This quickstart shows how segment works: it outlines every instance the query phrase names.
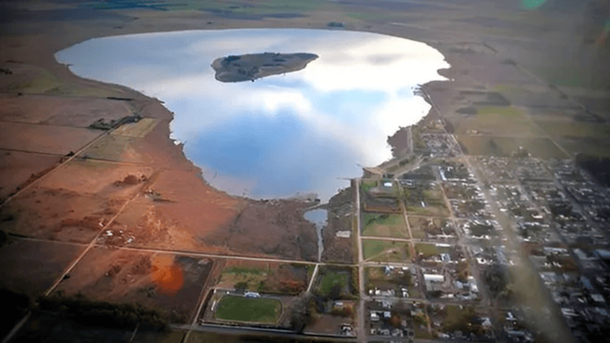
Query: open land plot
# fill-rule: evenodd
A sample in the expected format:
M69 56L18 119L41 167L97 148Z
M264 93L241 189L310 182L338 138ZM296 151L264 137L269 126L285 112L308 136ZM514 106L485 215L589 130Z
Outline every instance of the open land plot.
M456 234L452 223L446 219L435 217L429 217L409 216L408 218L413 238L421 239L428 238L441 238L438 236L455 236Z
M403 241L376 240L374 239L363 239L362 245L363 247L363 253L364 259L377 262L403 262L410 261L410 251L408 243Z
M312 204L295 200L263 201L245 200L229 196L204 184L189 170L164 170L151 179L145 196L139 196L127 206L116 219L116 228L133 237L131 244L138 247L172 249L217 253L261 256L272 255L295 259L301 258L312 260L317 256L317 244L314 224L303 218L302 209Z
M319 271L319 278L320 280L316 291L322 295L326 295L330 294L333 288L336 287L340 288L342 294L349 294L350 280L350 272L346 270L325 270L322 272Z
M88 243L96 236L99 231L118 211L120 207L127 199L105 199L99 195L89 194L80 194L68 191L34 187L1 208L0 229L10 233L45 239L83 243Z
M350 299L358 292L357 273L357 269L354 267L333 267L323 266L319 268L316 280L314 280L314 293L320 296L326 297L331 296L337 299Z
M355 196L353 188L350 186L342 190L330 199L328 205L328 221L327 225L322 232L324 248L321 261L334 262L353 263L355 259L355 235L352 234L355 218L353 214L353 200Z
M24 187L28 183L36 179L55 166L59 163L61 157L57 155L52 155L31 153L16 151L4 151L0 150L0 203L9 195Z
M460 135L487 135L527 137L534 136L540 136L541 134L535 124L520 110L514 107L493 107L474 107L475 114L465 116L456 121L454 128L454 133Z
M539 84L523 83L519 84L515 83L504 83L495 86L495 89L506 98L515 106L520 106L534 108L547 108L552 107L569 109L573 109L577 108L574 103L565 97L559 92L545 84Z
M401 211L399 199L397 197L384 195L375 195L375 196L368 192L365 192L363 196L363 207L365 211L373 212L394 213L398 213Z
M353 263L355 256L354 252L355 248L354 246L355 240L354 235L352 235L353 215L348 215L339 218L335 217L331 217L329 220L329 225L323 230L324 244L324 250L322 256L322 261L331 262ZM349 232L349 237L340 237L336 235L340 232L345 233Z
M150 163L154 162L151 156L142 152L140 148L141 143L141 139L138 137L115 135L107 135L94 143L82 152L82 157L89 158L121 162L144 163Z
M242 296L224 295L218 303L215 315L217 319L229 321L251 322L260 323L275 323L281 315L282 308L282 304L280 300L271 298L250 298Z
M118 250L96 247L89 251L72 271L69 278L61 282L55 292L67 295L81 294L90 299L114 302L130 302L140 303L148 307L157 308L173 322L186 323L191 317L197 305L199 297L212 266L212 260L197 258L179 255Z
M86 246L56 242L47 242L35 241L17 238L10 238L7 242L0 247L0 258L3 262L0 266L0 287L25 293L33 298L47 291L62 274L69 264L85 250Z
M369 192L370 190L379 186L380 180L372 179L363 179L360 184L360 190L364 193Z
M5 149L61 155L65 155L72 151L77 151L100 135L99 131L89 129L63 126L46 125L12 122L0 122L0 148Z
M25 95L17 97L11 96L0 96L0 120L4 121L61 126L77 127L86 128L94 122L100 119L104 119L106 121L117 120L132 114L128 105L123 101L104 99L79 98L52 97L44 95Z
M575 155L579 153L583 153L589 155L599 157L606 157L610 156L610 139L582 137L565 137L558 142L562 145L561 146L571 153Z
M236 216L205 236L201 235L203 242L209 245L219 245L241 254L271 255L280 257L313 261L317 259L318 248L315 227L313 223L305 219L302 214L303 209L310 207L313 203L297 200L285 199L274 201L258 201L250 200L239 208Z
M449 211L445 204L445 201L439 184L435 183L416 183L412 185L403 187L406 211L411 214L435 216L449 216Z
M152 131L159 121L153 118L143 118L138 121L134 123L130 123L124 124L119 127L111 133L111 135L142 138Z
M565 138L588 138L607 139L610 135L610 125L603 123L597 123L573 121L567 122L568 121L548 120L538 120L534 119L542 131L552 138L558 140Z
M452 260L457 260L462 258L463 254L461 248L457 246L445 244L435 244L419 243L415 243L415 250L419 257L423 259L429 259L432 257L439 257L440 262L440 254L448 254Z
M3 65L13 73L0 78L0 88L14 93L31 94L40 94L64 96L93 97L103 98L110 97L119 97L124 93L121 91L104 87L91 87L78 83L67 81L59 78L48 70L31 64L10 62Z
M457 138L465 149L464 153L471 155L478 155L508 157L519 152L520 148L524 149L534 157L545 159L556 158L558 159L567 158L568 156L548 138L527 138L505 137L470 136L458 135Z
M141 166L111 164L95 161L72 160L14 199L0 209L0 228L8 232L47 239L88 243L97 233L119 210L123 204L137 192L151 170Z
M306 265L292 264L264 263L259 263L233 260L226 263L216 287L220 289L240 289L265 293L298 294L306 289L309 281L309 271Z
M477 312L473 307L469 306L443 305L432 305L428 311L431 321L441 324L438 326L435 325L435 332L448 332L461 331L466 334L481 332L483 332L483 328L479 319L483 314Z
M328 334L335 335L340 334L342 325L347 324L354 326L355 322L354 318L350 316L334 315L330 313L316 313L311 320L314 322L309 324L305 327L304 332L318 334ZM343 304L342 308L355 308L354 304L344 300L340 302ZM347 310L348 312L353 310Z
M389 214L367 213L363 213L363 229L362 236L386 237L408 238L408 231L403 214Z

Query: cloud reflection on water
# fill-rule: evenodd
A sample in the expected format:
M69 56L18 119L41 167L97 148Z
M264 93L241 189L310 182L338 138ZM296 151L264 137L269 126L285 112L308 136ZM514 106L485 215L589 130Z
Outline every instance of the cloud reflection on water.
M385 139L400 127L414 124L427 113L429 106L422 98L413 96L413 87L430 81L443 79L436 71L449 66L439 52L425 44L395 37L360 32L288 29L249 29L245 30L191 31L121 36L90 40L57 53L59 62L72 64L71 70L83 77L124 85L163 100L176 115L171 124L172 137L186 143L185 154L204 170L205 177L212 184L233 194L247 194L254 197L290 196L297 192L317 192L324 200L348 183L337 177L353 177L361 174L357 164L376 165L392 156ZM320 57L301 71L260 79L255 82L222 83L215 80L210 63L220 56L261 52L314 53Z

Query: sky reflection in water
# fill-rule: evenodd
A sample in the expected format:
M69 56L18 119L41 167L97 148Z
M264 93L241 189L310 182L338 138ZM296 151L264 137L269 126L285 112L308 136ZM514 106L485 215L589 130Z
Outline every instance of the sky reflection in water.
M386 141L399 127L414 124L428 112L430 106L421 98L412 95L415 86L434 80L443 80L436 70L449 67L439 52L425 44L400 38L368 33L341 31L286 29L241 29L212 31L190 31L122 36L89 40L57 53L58 62L71 64L70 69L78 76L126 86L162 100L176 116L171 124L172 138L185 142L186 156L203 169L205 178L213 185L230 193L261 198L290 196L296 193L317 192L324 201L339 188L347 186L347 182L337 178L358 176L362 173L357 164L375 166L392 156ZM211 64L214 59L231 54L262 53L260 52L315 53L320 57L301 71L259 79L255 82L223 83L216 81Z

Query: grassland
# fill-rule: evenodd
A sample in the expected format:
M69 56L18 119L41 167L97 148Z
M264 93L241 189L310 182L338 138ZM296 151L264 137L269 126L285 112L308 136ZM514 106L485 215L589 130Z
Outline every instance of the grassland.
M364 259L379 262L400 262L407 261L411 258L409 250L408 243L399 241L378 240L372 239L363 239L363 251Z
M333 287L339 285L342 290L345 290L348 286L349 280L349 276L348 272L336 271L329 270L325 272L321 279L318 289L320 294L325 295L330 294Z
M430 184L405 187L403 188L405 205L407 213L417 214L418 215L441 216L449 216L449 211L445 205L445 203L442 191L439 185L435 183L428 183Z
M415 245L415 249L418 254L423 254L425 258L426 257L430 257L431 256L440 254L441 252L437 247L437 246L430 244L424 244L418 243L416 244Z
M280 315L282 306L278 299L260 298L249 298L238 296L227 295L220 300L215 315L217 319L232 321L266 323L272 323L276 322Z
M392 215L384 214L364 213L363 220L363 230L362 234L365 236L382 237L408 238L408 232L404 216L401 215L391 214Z
M525 149L534 157L546 159L547 158L565 158L568 156L548 138L531 138L475 136L458 135L457 139L466 150L465 152L471 155L479 155L490 156L509 157L514 153L518 152L520 147Z
M26 64L17 64L11 63L6 66L12 71L13 75L22 76L24 80L11 83L5 86L7 90L13 91L17 91L24 94L41 94L67 96L90 97L106 98L107 97L120 97L121 93L114 91L97 88L87 87L73 83L66 82L58 78L46 69Z
M426 233L433 235L443 234L442 226L447 220L441 218L435 217L431 217L427 218L423 217L418 217L410 216L408 219L412 234L414 239L422 239L426 238Z
M151 118L143 118L136 123L124 124L111 133L114 135L124 136L131 137L136 137L140 138L144 137L155 127L158 122L158 120Z
M363 192L367 192L373 188L378 186L378 181L376 180L369 180L363 179L360 185L360 187Z
M304 265L293 265L285 264L265 266L263 263L259 265L252 265L230 266L224 269L220 277L217 287L230 289L233 288L242 287L248 290L268 293L297 294L305 289L310 276L313 272L313 268L309 268Z
M457 258L456 248L452 246L444 246L431 244L421 243L415 243L415 250L418 255L421 254L423 255L423 258L428 258L435 255L439 255L442 253L450 254L453 259Z

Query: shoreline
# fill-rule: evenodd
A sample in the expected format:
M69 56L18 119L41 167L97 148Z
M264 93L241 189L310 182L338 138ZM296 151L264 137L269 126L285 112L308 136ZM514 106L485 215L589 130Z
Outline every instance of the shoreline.
M103 81L97 81L93 79L82 79L85 80L102 83L111 87L116 85L121 88L127 88L132 92L140 95L150 100L159 102L170 114L171 118L168 119L170 130L169 139L181 148L181 152L191 165L199 169L199 175L203 182L218 191L232 197L242 199L247 198L250 200L262 200L266 199L287 200L291 200L297 197L299 193L286 195L275 197L266 197L262 198L242 196L236 193L232 193L221 188L216 188L210 181L205 178L210 176L205 174L205 167L197 165L186 156L184 149L184 144L176 144L180 142L176 140L172 137L171 126L176 114L167 107L164 100L157 97L150 96L144 93L126 86L106 83ZM346 30L352 32L374 33L383 36L397 37L411 41L417 44L422 44L434 49L435 52L444 57L442 63L447 64L447 66L435 70L435 77L442 78L443 80L434 79L430 81L426 82L426 84L437 81L449 81L439 71L452 67L447 62L446 57L439 52L438 49L432 47L427 43L409 38L373 32L374 31ZM415 91L412 97L418 97L425 101L429 109L418 120L415 124L399 127L392 133L392 137L405 128L412 127L424 120L430 115L432 108L423 96ZM224 31L225 29L213 29L209 30L182 30L168 32L174 34L187 32L210 31ZM376 166L379 166L390 163L398 158L402 158L407 157L400 154L381 162ZM213 66L221 62L222 57L216 59L212 66L216 73L216 79L218 79L219 66ZM68 49L74 46L90 40L88 39L65 48L53 54L56 58L58 52ZM397 147L386 139L386 146L393 151ZM265 56L270 53L262 54L247 54L242 56L252 58L252 56L264 55ZM273 30L272 26L267 28L245 29L246 30L254 30L258 29L265 30ZM123 36L138 35L146 35L150 33L138 33L134 34L128 34ZM69 69L70 65L64 64L56 60L56 62ZM303 69L309 61L308 59L299 69ZM166 31L159 31L151 34L162 33L169 33ZM360 177L360 173L352 176L355 178ZM321 31L332 31L334 30L314 29ZM301 28L296 28L293 30L308 30ZM329 197L329 198L338 193L334 192ZM228 30L241 30L239 29L227 29ZM77 74L72 75L81 78ZM119 37L117 35L108 37ZM92 39L103 39L104 37ZM299 192L310 192L306 190ZM294 55L302 55L300 54L291 54Z

